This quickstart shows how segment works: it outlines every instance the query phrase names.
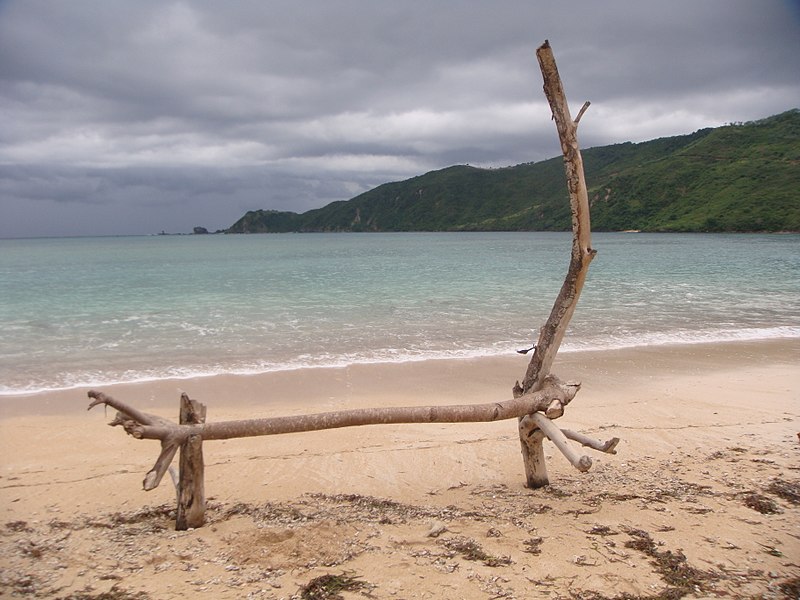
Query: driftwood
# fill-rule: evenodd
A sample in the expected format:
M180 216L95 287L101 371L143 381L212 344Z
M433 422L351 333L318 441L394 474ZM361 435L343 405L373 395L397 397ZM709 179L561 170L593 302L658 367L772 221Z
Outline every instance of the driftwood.
M366 408L304 415L193 424L177 424L157 416L142 412L101 392L93 390L87 393L93 400L89 408L102 404L115 408L118 412L111 425L122 425L127 433L138 439L155 439L161 441L165 451L170 450L173 457L179 446L193 435L199 435L206 441L313 431L354 426L396 424L427 423L488 422L516 418L535 412L566 406L573 399L580 387L579 383L565 383L552 375L545 380L540 390L501 402L482 404L431 406ZM169 464L159 470L159 482Z
M355 426L418 423L490 422L507 419L518 419L527 485L533 488L548 484L543 448L544 437L550 439L575 467L582 471L590 469L591 459L574 451L568 439L601 452L614 453L618 438L602 442L572 431L558 428L551 420L563 416L564 410L580 389L580 384L563 382L551 374L550 370L579 297L594 251L591 247L588 199L576 134L577 123L587 107L586 103L575 120L571 119L549 43L545 42L537 51L544 80L544 88L556 123L564 154L572 215L573 239L570 264L566 278L548 319L541 331L522 384L517 382L513 390L513 398L500 402L472 405L373 408L294 416L207 423L205 406L182 395L179 423L144 412L94 389L87 394L93 399L89 408L102 404L116 409L117 413L110 425L121 425L127 433L138 439L152 439L161 441L161 452L151 470L144 477L143 488L148 491L158 486L177 452L181 451L176 528L200 527L204 520L205 496L203 485L203 442L243 437L283 434Z
M176 530L182 530L200 527L204 522L205 502L204 479L204 460L202 450L203 437L198 434L190 434L182 444L180 450L180 467L178 489L178 504L176 514ZM181 397L179 424L184 425L200 425L205 423L207 410L206 406L197 401L191 400L185 392Z
M596 253L591 247L591 232L588 196L577 135L578 122L588 107L588 101L584 104L575 120L571 118L567 101L549 41L537 49L537 55L544 82L544 93L548 100L557 129L564 158L572 219L573 238L570 262L567 275L556 299L546 324L542 327L522 384L517 383L514 389L515 396L526 394L541 388L547 378L576 306L587 275L589 266ZM527 484L530 488L538 488L548 484L549 480L544 459L541 431L566 454L566 440L556 441L547 431L555 432L539 416L527 415L519 420L519 432ZM591 460L587 456L578 468L585 470L591 466ZM574 460L568 456L574 465Z
M184 447L192 440L205 441L312 431L355 426L389 424L477 422L489 422L517 418L540 411L551 412L556 408L559 413L575 396L581 384L560 382L554 375L545 380L540 390L501 402L487 404L409 407L389 407L348 410L295 416L190 424L178 424L158 416L142 412L127 404L94 389L87 394L93 399L88 409L101 404L117 409L116 417L109 425L122 425L127 433L137 439L152 439L161 441L162 450L152 469L145 476L142 487L148 491L159 485L179 448ZM184 484L184 469L181 469L181 488ZM597 448L603 445L596 442ZM182 489L178 493L183 497Z

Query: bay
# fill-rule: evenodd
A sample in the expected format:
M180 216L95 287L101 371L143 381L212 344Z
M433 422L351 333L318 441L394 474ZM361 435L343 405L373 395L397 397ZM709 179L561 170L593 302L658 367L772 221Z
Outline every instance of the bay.
M398 233L362 234L209 235L0 240L0 394L6 395L111 383L379 362L504 355L531 344L548 315L569 263L570 233ZM800 235L594 233L593 244L599 250L563 348L566 352L654 345L800 337Z

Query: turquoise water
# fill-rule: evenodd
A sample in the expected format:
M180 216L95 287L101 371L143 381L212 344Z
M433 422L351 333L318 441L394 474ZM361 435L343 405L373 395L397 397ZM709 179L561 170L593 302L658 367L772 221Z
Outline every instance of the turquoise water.
M369 362L512 354L532 341L547 317L569 262L571 235L554 233L228 235L0 240L0 395L119 382L229 373L245 373ZM563 351L652 345L800 336L800 235L593 234L593 244L598 251Z

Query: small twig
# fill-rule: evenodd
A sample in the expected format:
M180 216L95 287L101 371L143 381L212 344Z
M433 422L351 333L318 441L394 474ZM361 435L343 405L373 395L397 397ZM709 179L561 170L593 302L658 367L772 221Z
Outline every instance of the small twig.
M591 103L592 102L586 101L583 105L573 122L575 126L577 126L581 118L586 111L589 107Z

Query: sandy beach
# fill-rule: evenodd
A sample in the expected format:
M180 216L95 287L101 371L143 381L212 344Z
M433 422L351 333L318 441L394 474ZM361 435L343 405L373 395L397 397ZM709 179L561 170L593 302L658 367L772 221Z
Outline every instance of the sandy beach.
M0 597L103 598L379 598L799 598L800 581L800 339L728 344L677 346L560 355L553 372L584 385L558 424L600 438L621 437L616 456L587 451L595 463L588 473L576 472L548 441L549 488L526 490L515 422L375 426L205 443L207 522L201 529L174 531L175 490L167 478L155 491L143 492L140 483L158 455L157 442L136 440L105 424L114 416L100 407L88 412L86 390L0 398ZM175 419L181 391L208 405L208 421L286 415L370 406L482 403L510 399L513 383L524 375L527 357L371 365L104 387L102 391L148 412Z

